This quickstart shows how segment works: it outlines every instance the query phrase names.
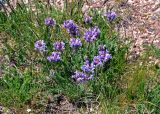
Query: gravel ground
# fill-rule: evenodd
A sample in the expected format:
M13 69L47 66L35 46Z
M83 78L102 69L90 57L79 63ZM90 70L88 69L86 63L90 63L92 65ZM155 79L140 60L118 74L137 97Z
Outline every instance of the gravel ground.
M127 36L129 36L133 41L134 42L132 47L131 51L135 51L136 54L140 54L143 50L143 44L147 44L149 45L153 43L155 45L159 48L160 48L160 1L156 0L130 0L128 1L129 9L129 15L126 15L131 18L130 23L127 28L126 30ZM121 31L121 35L124 35L124 33L125 32Z
M128 60L132 60L131 61L135 60L140 56L143 54L144 50L145 50L144 45L149 45L153 44L154 45L158 48L160 49L160 0L89 0L92 2L88 3L85 3L82 9L83 12L88 13L88 10L94 8L104 9L104 11L109 8L112 8L116 13L122 17L122 22L119 27L119 25L118 24L117 30L120 34L120 37L123 42L129 41L132 43L131 44L128 56ZM158 64L160 64L160 60L154 57L150 57L151 63ZM104 2L107 1L106 3Z

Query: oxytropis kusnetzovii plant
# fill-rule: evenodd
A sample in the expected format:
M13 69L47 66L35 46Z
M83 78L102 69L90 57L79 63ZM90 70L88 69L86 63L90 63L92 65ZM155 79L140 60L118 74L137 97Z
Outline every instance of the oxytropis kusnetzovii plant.
M82 54L86 56L83 65L78 69L74 69L73 74L71 77L73 79L77 82L82 82L87 81L93 79L95 72L98 67L103 67L104 63L111 59L112 57L112 56L106 48L106 46L102 44L97 47L98 53L96 56L95 54L93 58L86 57L89 56L86 54L88 53ZM74 50L77 49L77 50L83 45L81 40L84 40L80 38L80 32L77 26L74 22L73 20L65 20L63 24L63 27L68 30L66 31L69 33L71 37L69 41L65 41L69 43L66 43L62 41L57 41L53 43L53 50L52 54L45 58L50 62L55 62L62 61L62 56L64 49L65 51L65 46L69 45L70 49ZM83 37L86 43L90 44L89 45L98 39L101 33L101 32L98 26L94 26L86 30ZM35 49L43 53L43 52L47 50L47 48L46 44L44 40L39 40L35 42ZM45 25L51 27L55 26L56 23L55 20L50 17L45 19ZM116 16L117 15L113 12L108 12L106 16L107 16L109 21L113 21L113 20ZM92 17L84 17L84 21L87 22L91 21L92 19Z

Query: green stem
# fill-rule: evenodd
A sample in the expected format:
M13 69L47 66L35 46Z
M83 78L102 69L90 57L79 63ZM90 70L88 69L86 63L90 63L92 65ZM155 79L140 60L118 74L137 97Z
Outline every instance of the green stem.
M51 39L50 40L51 34L50 33L50 29L47 25L45 36L44 40L45 39L46 39L46 43L48 44L46 44L49 49L52 50Z

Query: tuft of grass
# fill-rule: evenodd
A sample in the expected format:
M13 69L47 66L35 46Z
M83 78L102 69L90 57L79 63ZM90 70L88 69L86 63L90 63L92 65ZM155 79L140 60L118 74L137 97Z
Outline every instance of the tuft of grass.
M110 99L108 100L104 101L104 99L100 100L102 104L101 108L102 112L111 113L154 113L158 113L160 108L159 105L160 98L158 95L160 91L158 90L160 86L159 87L159 82L158 77L159 79L159 74L157 69L154 64L149 64L149 60L150 61L148 57L149 55L146 56L144 52L144 56L140 58L136 61L133 63L127 64L125 67L126 70L125 70L124 74L121 75L121 77L117 83L120 89L120 92L116 94L116 96L111 101ZM150 53L148 52L147 52L145 53ZM107 101L109 102L107 103L106 101Z
M32 74L28 71L22 74L18 72L15 68L10 68L10 71L3 76L0 80L1 87L0 100L0 102L4 105L2 106L13 107L19 108L21 107L25 104L31 100L34 94L35 92L36 94L36 87L38 86L33 83L33 79Z

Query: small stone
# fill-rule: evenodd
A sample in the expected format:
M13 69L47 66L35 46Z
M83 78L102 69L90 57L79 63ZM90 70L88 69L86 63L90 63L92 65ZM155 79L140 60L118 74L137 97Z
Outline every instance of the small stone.
M27 109L27 112L31 112L31 109Z

